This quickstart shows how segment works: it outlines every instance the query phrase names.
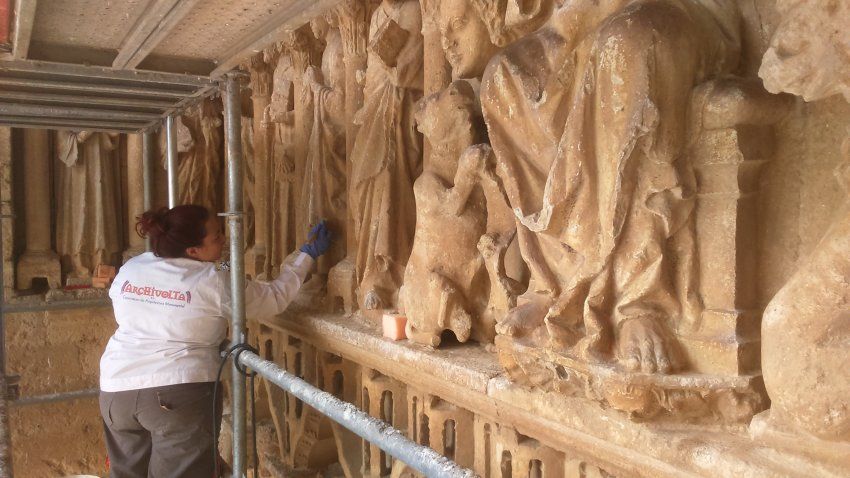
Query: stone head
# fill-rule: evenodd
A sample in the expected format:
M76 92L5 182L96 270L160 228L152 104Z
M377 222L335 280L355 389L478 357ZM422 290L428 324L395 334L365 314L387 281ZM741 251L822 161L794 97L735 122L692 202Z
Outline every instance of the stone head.
M469 0L443 0L440 5L439 12L439 25L441 36L441 43L447 59L452 67L454 78L473 78L481 76L490 58L498 51L498 47L492 42L487 26Z
M420 100L415 115L418 130L435 146L441 143L456 141L461 137L466 137L469 144L479 139L477 132L483 128L483 121L475 91L467 81L457 79L444 89Z
M845 0L778 0L777 5L781 19L771 40L769 49L765 53L759 73L767 90L775 93L786 92L801 96L807 101L814 101L840 93L850 102L850 28L850 4Z

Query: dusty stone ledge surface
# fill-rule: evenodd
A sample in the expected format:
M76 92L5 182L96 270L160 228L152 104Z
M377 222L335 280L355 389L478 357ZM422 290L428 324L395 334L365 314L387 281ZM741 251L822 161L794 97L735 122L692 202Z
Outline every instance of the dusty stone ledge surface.
M711 427L703 425L642 423L631 420L624 413L604 408L592 401L550 392L533 391L510 382L503 373L495 353L476 343L456 344L436 350L406 341L395 342L382 337L378 326L356 315L326 314L293 307L282 315L260 322L264 326L296 336L322 349L383 373L417 389L425 391L489 419L515 428L519 432L563 452L570 458L579 458L595 464L619 476L707 476L716 477L845 476L846 471L826 463L820 463L763 445L751 439L746 426Z

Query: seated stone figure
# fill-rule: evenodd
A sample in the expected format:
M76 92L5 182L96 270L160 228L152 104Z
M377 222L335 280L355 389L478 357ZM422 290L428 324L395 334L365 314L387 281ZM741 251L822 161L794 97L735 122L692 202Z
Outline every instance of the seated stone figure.
M479 183L490 148L472 146L483 142L486 135L482 118L477 110L474 90L464 81L456 81L447 88L422 100L416 115L418 128L430 142L432 149L429 162L414 184L417 218L412 250L404 275L404 285L400 292L401 304L408 318L407 336L415 341L433 346L439 345L441 332L452 329L459 341L464 342L472 335L477 341L491 341L494 334L493 324L478 323L487 298L487 278L484 265L476 245L486 230L487 212L484 193Z
M517 341L533 346L546 346L588 361L616 360L625 370L668 373L675 368L675 343L671 337L684 315L698 313L699 299L692 287L694 270L679 265L692 263L694 188L693 170L684 157L688 101L694 87L709 78L733 71L739 58L739 17L733 0L577 0L560 4L542 29L511 44L489 62L482 80L481 102L499 172L517 223L520 248L531 275L529 286L516 305L496 327L505 344Z
M768 424L781 434L790 431L787 442L798 448L822 448L822 444L815 446L794 436L799 432L822 439L846 443L833 449L843 462L848 464L846 442L850 441L850 374L847 367L850 360L850 311L848 307L850 267L850 204L845 203L809 257L801 261L801 265L769 303L762 320L762 367L765 386L771 401ZM846 27L850 19L850 6L845 2L817 0L804 2L777 2L782 17L763 60L759 74L768 90L775 92L782 91L802 96L807 102L840 95L850 102L850 35ZM846 191L850 192L850 130L843 146L845 161L837 170L837 177ZM752 427L758 433L761 428L757 419Z

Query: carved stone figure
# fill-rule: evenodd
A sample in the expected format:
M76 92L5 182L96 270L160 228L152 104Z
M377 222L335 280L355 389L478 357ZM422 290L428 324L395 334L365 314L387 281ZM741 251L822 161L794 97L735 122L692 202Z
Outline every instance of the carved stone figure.
M317 273L326 275L331 266L343 258L345 254L346 206L345 74L341 36L337 28L329 28L325 37L326 45L322 58L321 70L311 66L307 68L303 80L305 87L311 90L313 111L312 125L308 146L304 180L302 187L300 206L306 209L306 226L315 225L323 219L327 221L336 238L330 251L319 259Z
M179 141L178 150L179 200L179 204L200 204L216 211L220 209L220 193L219 180L222 168L222 158L220 153L223 149L222 122L220 103L207 98L186 114L182 115L180 123L188 129L189 137L187 142ZM180 136L180 128L177 135Z
M117 159L118 134L85 132L57 131L56 136L56 151L63 167L58 168L57 197L56 247L71 278L88 278L99 264L116 264L123 249L121 222L121 194L117 186L120 182Z
M768 305L762 321L762 369L766 388L771 400L769 423L781 432L801 433L827 440L850 442L850 374L846 365L850 359L850 310L848 306L850 267L850 203L845 203L810 256L806 258ZM840 94L850 102L850 37L846 25L850 24L850 4L838 1L817 0L804 2L781 1L777 4L782 17L763 61L759 74L769 90L793 93L812 101ZM850 194L850 168L846 161L836 173L841 184ZM844 145L844 157L850 162L850 130ZM847 447L835 451L846 460ZM791 438L798 446L800 440Z
M265 121L273 123L272 160L273 171L272 246L272 265L280 264L296 245L295 235L296 231L295 219L296 177L294 142L294 101L293 80L295 75L289 54L280 54L273 76L273 88L271 101L264 115Z
M412 244L416 216L412 185L421 170L422 143L414 124L414 105L421 96L423 59L420 8L416 0L384 0L373 13L370 24L369 47L364 93L365 103L354 119L361 126L352 151L352 195L349 204L353 211L357 243L356 268L359 285L358 299L363 310L375 310L394 306Z
M486 230L487 214L484 193L478 183L488 157L489 148L468 148L484 141L486 135L482 117L477 109L474 91L466 82L457 81L444 90L424 99L416 116L419 129L430 142L432 148L430 160L414 185L417 219L412 251L404 274L404 285L400 293L400 302L407 316L407 336L413 340L433 346L439 345L441 332L451 329L459 341L464 342L471 336L480 341L492 340L495 325L477 323L487 299L487 278L477 243Z
M667 373L675 368L675 343L671 336L682 317L699 310L698 298L691 288L694 269L678 265L691 264L694 179L690 164L682 158L685 143L687 104L693 88L705 79L734 69L739 54L738 13L732 0L705 2L690 0L611 0L599 2L567 2L556 8L545 27L507 47L490 62L483 77L481 101L499 171L517 222L520 249L531 274L530 286L517 305L497 326L503 348L515 343L547 347L587 362L616 360L624 370Z

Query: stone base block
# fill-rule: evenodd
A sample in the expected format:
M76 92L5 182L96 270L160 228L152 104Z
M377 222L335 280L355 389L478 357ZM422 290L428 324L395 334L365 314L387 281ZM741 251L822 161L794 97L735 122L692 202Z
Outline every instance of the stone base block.
M511 378L523 384L561 393L568 396L585 396L614 409L627 412L632 419L638 421L646 420L663 421L667 418L673 421L743 423L768 406L761 375L714 375L690 373L671 374L628 372L614 364L605 362L589 363L571 355L528 346L509 337L499 336L495 339L500 361Z
M327 289L327 298L331 308L335 309L340 301L346 314L352 314L357 308L357 303L356 292L357 284L355 266L353 262L348 257L330 269L328 274Z
M51 251L43 252L28 252L23 254L18 261L17 268L17 289L28 289L32 288L33 279L40 278L46 279L48 284L51 289L57 289L61 287L61 267L59 256L55 253Z

